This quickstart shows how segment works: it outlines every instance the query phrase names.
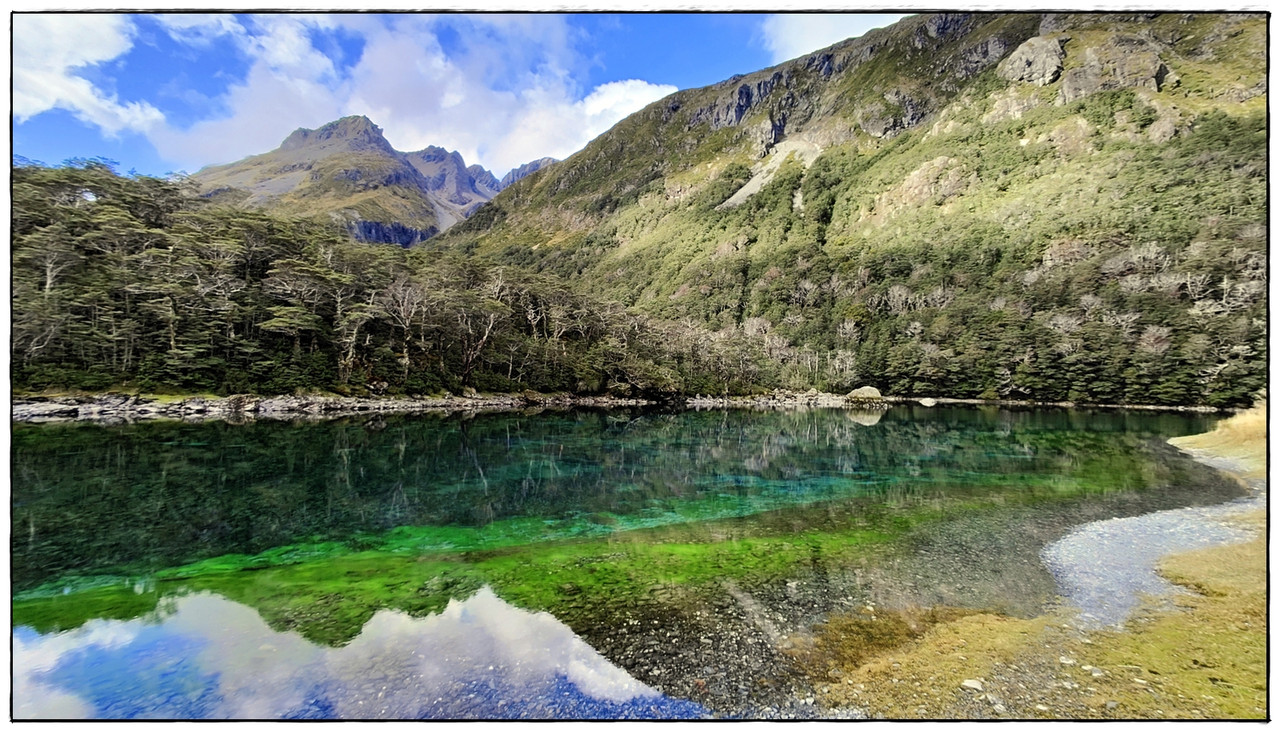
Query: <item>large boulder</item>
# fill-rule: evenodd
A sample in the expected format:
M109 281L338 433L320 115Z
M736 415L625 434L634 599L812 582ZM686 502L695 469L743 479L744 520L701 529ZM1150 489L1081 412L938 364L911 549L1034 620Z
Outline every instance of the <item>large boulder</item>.
M864 386L850 392L846 395L846 399L854 401L879 401L883 399L882 395L877 388L869 386Z
M1037 36L1027 40L997 66L997 73L1001 78L1011 81L1020 81L1042 86L1052 83L1058 79L1062 72L1065 53L1063 46L1069 38L1065 36L1057 37Z

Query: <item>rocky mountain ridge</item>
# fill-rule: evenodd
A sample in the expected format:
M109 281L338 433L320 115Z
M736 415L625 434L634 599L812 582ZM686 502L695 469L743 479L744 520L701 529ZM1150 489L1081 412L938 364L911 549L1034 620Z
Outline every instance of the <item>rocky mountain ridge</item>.
M513 181L555 160L546 158L523 165L507 174L505 183L480 165L468 165L459 153L434 146L406 153L395 150L372 121L362 116L350 116L313 129L299 129L290 134L276 150L229 164L205 168L192 176L205 196L223 203L293 215L328 217L345 225L360 240L411 245L436 235L463 220Z
M537 160L526 163L510 171L503 177L499 183L499 190L504 189L517 181L522 179L553 163L558 162L556 158L544 157Z
M984 83L1054 85L1055 97L1026 101L1064 106L1101 92L1129 89L1158 93L1178 89L1182 79L1164 60L1199 66L1215 64L1212 46L1237 40L1248 15L1165 14L942 13L916 16L767 69L735 77L704 88L682 90L639 111L584 148L534 186L513 192L470 229L487 231L514 208L542 207L553 200L555 209L524 213L521 225L534 228L515 238L563 239L566 230L586 231L622 204L632 204L645 187L660 180L678 192L710 184L716 173L735 161L750 165L771 155L784 140L827 149L844 145L868 153L943 113L982 77ZM1254 71L1248 84L1234 78L1219 94L1239 104L1265 93L1265 79ZM1200 36L1191 28L1211 21L1220 27Z
M178 182L122 178L103 166L14 166L14 383L30 390L111 386L277 394L312 388L350 395L535 390L656 398L702 393L719 399L777 389L844 393L862 384L899 397L1051 403L1234 407L1252 403L1267 379L1268 198L1265 14L1165 14L948 14L918 17L776 67L667 97L625 119L573 156L516 181L458 225L410 250L361 244L313 218L336 215L364 237L416 242L437 211L420 192L430 186L460 201L490 184L445 151L425 150L415 164L391 151L368 120L354 118L294 136L287 148L238 171L246 183L274 179L274 197L313 219L202 205ZM219 195L246 202L254 193L226 186Z

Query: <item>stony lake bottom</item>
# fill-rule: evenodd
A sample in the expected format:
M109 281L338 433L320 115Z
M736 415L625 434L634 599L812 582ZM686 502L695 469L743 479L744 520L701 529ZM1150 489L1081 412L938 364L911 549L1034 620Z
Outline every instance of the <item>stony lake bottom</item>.
M898 406L885 411L628 410L360 417L318 422L72 424L12 426L13 716L96 718L793 718L819 715L806 693L817 682L796 651L816 624L866 608L984 610L1029 618L1061 603L1060 589L1039 555L1045 546L1086 522L1233 499L1242 488L1164 443L1168 437L1211 430L1215 417L1174 413Z

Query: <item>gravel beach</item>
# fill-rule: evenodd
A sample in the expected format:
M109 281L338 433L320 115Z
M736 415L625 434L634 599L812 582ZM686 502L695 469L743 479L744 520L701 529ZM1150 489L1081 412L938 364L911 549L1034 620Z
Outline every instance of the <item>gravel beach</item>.
M1121 627L1129 616L1145 599L1164 598L1186 591L1156 573L1156 564L1164 557L1171 554L1244 541L1252 537L1251 532L1225 522L1233 516L1267 507L1265 480L1247 481L1252 495L1213 506L1198 506L1154 512L1144 515L1093 522L1079 527L1061 539L1046 546L1041 555L1045 565L1053 575L1067 604L1079 610L1078 625L1084 629ZM1231 462L1196 454L1196 460L1220 469L1234 468Z

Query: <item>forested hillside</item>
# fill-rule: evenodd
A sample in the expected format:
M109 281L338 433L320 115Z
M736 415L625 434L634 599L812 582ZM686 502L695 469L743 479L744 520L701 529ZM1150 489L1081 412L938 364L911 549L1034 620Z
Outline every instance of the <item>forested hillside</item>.
M866 382L893 394L1173 404L1245 404L1265 380L1266 148L1264 17L1255 15L953 15L917 17L787 64L710 88L679 93L638 113L570 159L516 185L433 246L559 274L642 312L707 328L719 339L755 337L765 342L765 382L839 390Z
M1112 403L1246 405L1266 382L1267 214L1265 19L1262 15L945 15L918 16L776 68L673 95L626 119L575 155L517 180L462 224L410 250L357 242L336 226L217 207L180 181L124 177L95 161L58 168L15 165L13 192L13 379L17 389L113 387L272 393L316 388L356 394L531 389L619 393L740 393L776 387L843 391L868 383L890 394Z
M180 182L117 175L105 163L90 161L57 168L21 165L14 168L12 381L16 389L133 387L147 390L271 394L323 389L351 394L460 392L464 388L658 394L749 385L725 350L704 348L699 331L628 313L622 307L576 291L563 280L507 266L481 266L462 257L353 241L341 227L211 206Z

